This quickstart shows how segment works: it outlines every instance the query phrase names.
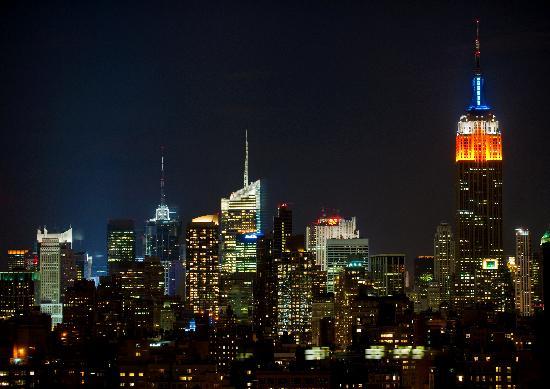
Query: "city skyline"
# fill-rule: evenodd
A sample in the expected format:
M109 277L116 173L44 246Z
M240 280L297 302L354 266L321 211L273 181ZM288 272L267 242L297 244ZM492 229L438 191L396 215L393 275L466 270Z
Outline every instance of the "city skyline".
M159 58L152 57L150 44L142 34L130 41L136 50L143 43L143 56L164 81L143 83L147 70L142 64L130 78L139 90L152 90L154 97L163 95L157 88L173 79L175 84L164 97L165 107L150 100L129 101L134 92L129 84L106 87L128 58L114 57L112 46L101 44L106 37L86 34L79 28L64 21L56 31L37 18L36 30L48 32L42 43L50 49L57 34L72 32L81 34L82 44L97 55L97 64L86 57L69 66L68 80L97 81L103 90L84 89L79 100L67 85L57 96L52 84L43 84L44 94L32 99L29 94L36 86L34 77L16 86L8 82L2 93L6 114L2 135L11 146L3 156L3 181L12 183L2 193L3 215L22 221L1 235L0 250L29 246L36 228L44 224L53 230L74 226L76 244L93 253L105 253L106 222L111 218L132 218L138 228L151 216L158 198L158 148L164 144L168 169L166 185L170 206L175 205L184 223L201 214L215 213L220 196L237 188L242 168L242 140L245 127L249 132L251 178L270 180L271 212L278 201L294 204L296 232L304 229L323 207L340 209L343 215L357 217L358 227L371 242L372 252L404 251L408 258L431 253L431 232L442 220L453 224L452 156L455 119L468 103L473 13L448 6L442 13L456 12L448 26L433 18L435 10L424 16L415 14L423 28L412 28L410 22L395 31L385 29L379 45L368 35L382 20L350 28L343 20L356 21L341 9L342 21L328 22L329 10L319 7L314 23L327 24L327 32L321 32L323 46L314 45L308 25L294 26L302 44L289 45L289 50L310 65L315 64L304 57L305 52L314 57L319 71L298 82L304 70L279 54L280 43L268 34L266 49L258 49L259 42L233 23L226 26L250 49L258 50L258 62L248 55L243 62L226 51L232 72L211 66L212 81L203 78L208 74L183 58L177 58L188 77L197 76L213 89L222 84L229 88L214 105L186 105L196 95L202 103L214 92L201 92L181 80L181 73L165 64L174 46L188 43L182 35L169 34ZM504 169L504 253L514 253L513 230L520 225L528 226L535 237L542 234L547 226L548 209L536 205L548 196L548 157L544 152L544 141L548 136L542 122L542 100L538 96L549 82L541 67L548 58L542 33L545 25L533 7L518 13L510 26L487 9L478 9L482 27L487 93L504 130L504 155L514 158ZM27 64L58 80L56 50L66 50L73 55L69 40L62 40L52 52L32 51L41 60ZM109 91L120 93L105 117L90 128L90 114L105 106L93 99ZM30 104L48 96L53 100L38 114L23 119L19 109L9 110L15 100ZM338 32L363 38L347 49L337 47L338 40L328 34ZM26 58L23 53L15 52L2 59L9 66L7 76L24 76L29 70L12 70L9 61ZM237 48L235 41L213 32L205 40ZM198 175L189 169L196 158L206 158L204 174ZM397 124L383 102L393 95L389 106L407 120ZM99 28L84 9L75 9L76 15L91 26ZM33 143L32 138L43 133L61 142ZM23 47L38 36L30 32L16 37ZM27 141L41 158L28 158L22 150ZM91 76L75 73L82 62L96 71ZM398 51L388 49L389 42L411 44L409 49ZM425 174L442 185L427 189L421 178ZM411 53L428 44L429 52L410 61ZM31 201L25 188L38 188L40 201ZM243 15L247 24L267 33L274 21L262 28ZM70 162L56 157L61 147L69 149ZM343 54L342 61L318 61L333 53ZM129 21L129 31L136 27L140 7ZM193 108L198 112L187 117L176 108L180 101L185 112ZM217 57L192 46L208 62ZM114 64L113 74L101 72L101 65ZM45 191L45 176L59 174ZM311 90L313 81L323 79L323 88ZM353 181L353 190L346 192L336 189ZM313 118L312 113L327 103L334 109L320 111ZM290 30L285 29L282 42L290 42ZM22 28L8 21L8 29L15 32ZM256 81L276 95L252 86ZM212 22L222 17L214 15L202 15ZM444 40L434 38L435 30L444 34ZM507 15L511 8L490 11ZM519 202L525 205L521 210L510 205ZM411 28L409 38L402 34L406 27ZM284 105L282 98L298 96ZM529 169L535 182L522 173ZM14 8L15 21L22 10ZM528 72L531 82L521 82ZM223 159L223 170L214 166ZM336 180L324 183L327 174ZM302 154L309 160L302 168ZM128 31L115 30L122 38ZM380 82L372 77L381 71ZM404 223L391 223L399 216ZM114 153L114 145L125 153ZM116 26L107 23L105 32ZM359 13L369 8L356 6ZM101 15L108 7L94 11ZM234 105L229 97L236 92ZM137 143L132 141L135 126ZM53 153L44 153L47 144ZM278 150L286 156L280 161ZM132 54L125 49L120 56ZM330 95L340 96L339 103Z
M550 22L542 7L509 3L498 7L444 4L434 10L404 3L225 5L138 2L129 7L116 3L23 5L3 2L0 15L9 39L0 34L0 47L7 48L0 60L0 121L3 141L0 199L4 220L0 243L0 386L41 387L324 388L522 388L543 387L546 334L544 286L550 259L550 158L545 105L550 78Z

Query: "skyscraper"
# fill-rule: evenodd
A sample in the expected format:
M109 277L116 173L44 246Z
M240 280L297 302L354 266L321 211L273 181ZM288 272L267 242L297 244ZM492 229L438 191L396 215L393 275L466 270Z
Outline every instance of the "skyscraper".
M49 233L45 227L42 232L39 228L37 232L37 238L40 260L40 296L39 296L41 311L50 315L52 319L52 327L62 322L62 296L63 292L62 287L64 283L62 279L63 274L62 263L62 255L68 255L67 251L71 249L72 241L72 227L61 233Z
M363 261L350 260L340 271L336 276L334 288L335 290L334 298L335 328L335 340L339 349L343 350L351 344L351 330L354 324L354 313L357 306L356 299L362 288L365 293L368 289L367 270Z
M542 305L544 310L545 298L545 290L548 288L544 288L545 281L548 282L548 278L546 275L548 272L549 266L545 267L545 263L550 263L550 230L547 230L541 238L540 245L542 253L541 267L542 269L542 283L541 281L542 287Z
M369 269L372 277L374 290L380 296L404 294L405 254L378 254L370 257Z
M472 81L472 99L466 113L460 117L456 137L456 221L457 225L456 302L459 306L480 302L493 304L497 310L505 310L507 292L503 284L506 267L503 263L502 220L502 141L499 123L485 99L484 88L484 80L480 66L479 23L476 23L477 31L474 50L475 66Z
M334 292L334 281L338 273L347 266L350 260L362 261L363 265L368 268L369 244L369 240L364 238L342 239L331 239L326 239L327 279L327 292Z
M194 313L201 315L207 313L212 318L217 319L218 315L219 299L219 277L220 273L219 260L219 228L218 215L207 215L195 218L187 225L186 240L186 299Z
M525 316L533 316L533 299L532 276L532 259L530 233L528 229L520 228L515 229L515 241L516 255L515 260L516 270L514 279L515 291L515 306L520 315Z
M311 342L311 320L312 312L313 292L315 276L315 262L310 252L300 251L293 251L284 254L282 260L277 263L277 331L279 337L286 333L294 338L297 343L307 343Z
M165 295L174 295L176 291L176 276L175 272L180 258L181 222L173 215L166 203L165 188L164 165L164 157L162 154L161 158L160 203L156 209L155 216L147 221L145 227L145 256L152 256L158 258L162 263L164 270Z
M277 214L274 218L273 223L273 256L280 259L283 253L286 249L288 240L292 235L292 211L289 205L285 203L279 205L277 210Z
M257 255L257 270L253 285L254 308L253 313L253 324L254 330L260 339L268 338L272 338L276 335L277 312L277 292L278 288L277 271L277 265L280 261L280 257L276 258L273 252L273 246L274 240L269 235L265 235L258 240Z
M346 219L337 214L328 216L323 209L321 216L310 225L306 227L306 250L314 253L316 260L316 264L321 266L321 270L327 270L326 243L328 239L348 239L359 238L359 232L356 228L356 218Z
M261 179L249 184L248 175L248 141L246 136L245 151L244 186L226 198L221 198L220 243L220 259L222 269L221 286L222 306L232 305L238 321L247 319L252 310L252 284L255 277L256 267L256 256L257 240L262 234L264 226L264 211L265 189Z
M454 255L455 251L455 244L452 233L451 226L446 223L440 223L437 227L434 239L434 281L439 284L441 301L445 301L449 302L451 297L452 283L452 277L454 273L455 259Z
M26 259L28 255L29 251L27 250L16 249L8 250L8 259L7 264L10 271L18 269L19 270L28 268L28 265Z
M39 280L39 273L22 270L15 270L17 271L0 272L0 320L9 318L15 315L21 315L28 314L35 304L36 287Z
M109 220L107 228L107 242L108 262L110 266L114 264L135 261L135 241L136 243L134 223L133 220L119 219L115 219L113 220Z

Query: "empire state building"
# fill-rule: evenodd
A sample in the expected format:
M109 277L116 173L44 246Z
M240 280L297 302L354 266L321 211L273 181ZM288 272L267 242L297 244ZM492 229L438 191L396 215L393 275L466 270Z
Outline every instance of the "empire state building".
M456 136L456 188L457 260L455 269L454 302L459 307L480 303L486 303L501 311L505 309L508 298L508 291L503 251L502 210L502 165L503 159L501 130L497 119L486 101L484 91L484 79L480 66L479 22L476 21L476 37L474 49L475 66L472 79L472 100L465 113L459 119Z

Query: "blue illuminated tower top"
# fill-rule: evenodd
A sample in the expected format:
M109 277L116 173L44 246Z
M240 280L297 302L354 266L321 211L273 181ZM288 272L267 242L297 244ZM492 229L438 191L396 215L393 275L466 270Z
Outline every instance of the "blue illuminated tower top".
M480 63L480 51L479 28L479 20L476 20L476 36L474 50L475 62L475 66L474 73L472 81L472 98L471 103L468 108L468 112L476 112L483 113L490 110L490 106L486 102L484 90L484 79L481 72Z

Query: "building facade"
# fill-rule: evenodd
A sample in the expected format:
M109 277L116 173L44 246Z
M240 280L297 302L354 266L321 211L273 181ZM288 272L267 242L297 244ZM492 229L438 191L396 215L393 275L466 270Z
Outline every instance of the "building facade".
M335 215L328 216L323 209L321 216L310 225L306 227L306 250L314 253L316 260L316 264L320 266L322 270L326 270L327 266L326 243L328 239L350 239L359 238L359 232L356 228L356 218L345 219L336 213Z
M451 226L446 223L442 223L437 226L435 235L434 236L434 280L439 286L441 301L451 302L451 297L452 286L455 264L455 243L453 237Z
M220 274L219 257L219 228L218 215L207 215L195 218L188 224L186 234L186 300L195 314L207 315L217 320L219 305L219 278Z
M532 262L531 242L529 230L524 228L517 228L515 231L515 246L516 250L515 263L516 269L514 273L515 303L516 311L523 316L532 316L534 312L533 305L532 267L533 261Z
M39 273L29 271L21 270L17 271L0 272L0 319L7 319L14 316L28 314L36 303L36 293L39 280Z
M456 136L456 237L457 251L455 291L455 302L458 307L479 303L493 304L496 310L504 311L507 301L507 291L504 285L506 268L503 255L502 220L502 138L499 123L485 99L484 90L484 79L480 66L480 51L479 36L477 36L474 49L475 66L472 82L472 99L466 113L459 118Z
M231 306L238 322L249 321L252 315L253 303L253 283L255 276L257 264L256 252L258 239L262 236L265 225L264 217L265 187L261 180L250 183L248 177L248 142L246 138L244 179L242 188L232 193L228 198L221 198L220 237L220 261L221 265L220 290L221 297L220 301L222 308Z
M110 266L114 264L134 261L135 259L136 236L135 231L134 221L126 219L112 219L114 220L109 220L107 228L107 249L108 257L107 259Z
M176 272L178 268L178 264L180 260L182 232L182 226L180 221L169 208L166 202L165 189L164 164L164 155L161 159L160 202L155 212L155 216L147 221L145 225L145 256L158 258L162 263L164 270L164 275L165 295L172 296L176 294Z
M404 294L405 278L405 254L378 254L370 257L370 275L372 278L374 289L377 295L384 296Z
M334 282L337 275L341 270L345 268L350 260L362 261L363 265L368 269L369 247L369 243L368 239L362 238L355 238L351 239L326 239L326 256L327 264L326 268L327 274L327 292L332 293L334 292Z
M37 241L39 254L40 274L40 294L39 298L41 311L50 315L54 326L62 322L62 297L64 292L63 287L70 284L66 281L72 272L65 271L65 267L64 263L70 260L72 244L72 227L61 233L50 233L44 226L43 230L38 229L37 236Z

